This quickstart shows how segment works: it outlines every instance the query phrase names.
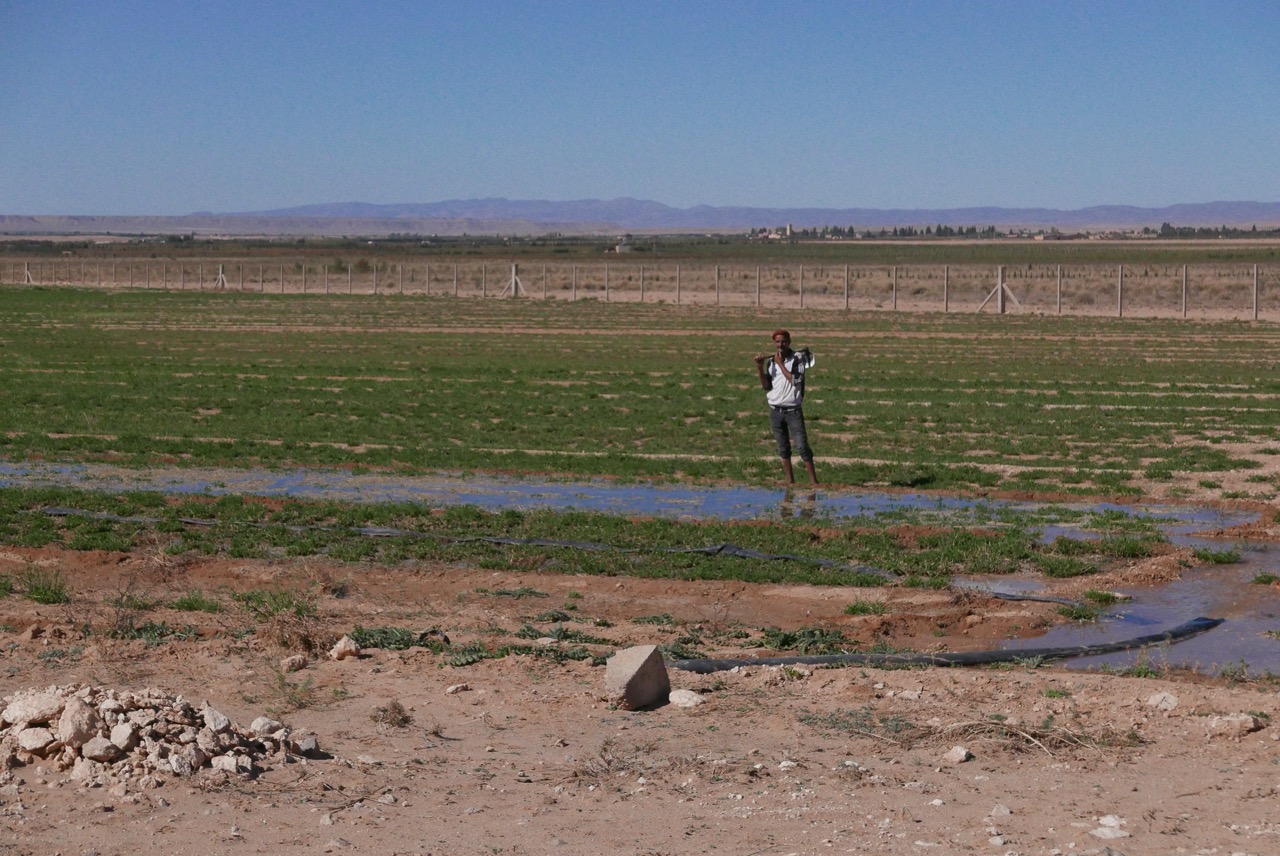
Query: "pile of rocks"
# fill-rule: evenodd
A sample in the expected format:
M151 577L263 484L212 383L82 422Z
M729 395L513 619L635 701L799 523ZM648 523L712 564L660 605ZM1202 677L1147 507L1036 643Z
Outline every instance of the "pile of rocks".
M289 761L289 756L324 757L314 736L295 735L281 723L263 715L245 729L205 703L198 709L179 695L175 697L152 687L135 693L85 685L72 685L23 690L5 698L0 713L0 775L17 766L44 761L69 774L70 779L89 786L128 783L141 788L158 787L167 776L189 776L204 768L250 777L277 762Z

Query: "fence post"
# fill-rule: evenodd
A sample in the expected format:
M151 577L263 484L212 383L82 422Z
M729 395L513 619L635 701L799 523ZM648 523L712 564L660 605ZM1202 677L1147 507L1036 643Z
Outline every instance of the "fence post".
M676 296L675 301L677 306L680 305L681 279L681 268L680 264L677 264L675 278L675 294Z
M1259 288L1258 265L1256 262L1253 266L1253 320L1257 321L1259 310Z
M608 303L610 298L610 291L609 268L608 262L604 264L604 282L605 302Z
M897 312L898 298L898 270L895 264L892 269L892 310Z
M572 269L571 301L576 301L577 287L577 266L573 264Z
M1123 317L1123 291L1124 269L1123 263L1121 263L1118 268L1117 293L1117 318Z
M1187 314L1187 288L1188 284L1187 269L1187 264L1182 265L1182 292L1181 296L1182 300L1181 311L1182 318L1186 320Z
M1006 314L1004 277L1004 267L1002 264L998 269L997 296L997 302L998 314L1002 315Z
M846 312L849 308L849 266L847 263L844 267L844 308ZM944 295L945 293L945 286L944 288Z
M302 266L302 293L305 295L307 292L306 263L305 265L305 261Z
M718 307L720 304L720 265L715 265L715 302Z
M804 268L802 263L799 267L799 306L802 310L804 307Z
M1059 316L1062 312L1062 268L1061 264L1057 264L1056 283L1056 311Z
M453 263L453 296L458 297L458 268L457 263Z
M944 314L946 314L949 310L949 266L944 264L943 294Z
M640 264L639 275L640 301L643 305L644 301L644 265Z
M404 293L403 264L399 262L398 267L399 292L402 296Z
M542 267L542 299L546 301L547 295L547 267L545 262Z
M482 264L482 298L487 297L487 264Z
M425 266L425 285L424 292L425 296L430 296L430 265L428 261Z

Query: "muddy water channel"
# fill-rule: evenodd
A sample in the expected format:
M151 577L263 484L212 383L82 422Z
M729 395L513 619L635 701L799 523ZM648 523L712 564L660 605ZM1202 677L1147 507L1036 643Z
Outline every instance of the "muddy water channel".
M902 511L923 512L962 519L970 512L986 516L1001 506L1033 512L1035 503L934 497L918 494L885 494L822 488L791 491L757 488L562 482L470 476L395 477L334 471L291 470L286 471L206 469L132 470L100 465L0 464L0 487L60 486L94 490L151 490L169 494L239 494L353 502L412 502L438 506L466 504L490 510L517 509L587 510L628 515L653 515L689 519L774 520L792 518L830 521ZM1114 511L1154 519L1174 544L1217 550L1236 549L1242 560L1229 564L1207 564L1188 569L1181 579L1158 587L1116 592L1132 598L1107 610L1097 622L1062 625L1035 639L1011 640L1005 646L1014 649L1087 645L1158 633L1197 616L1226 619L1219 627L1175 645L1071 660L1068 667L1085 669L1176 666L1214 674L1280 675L1280 633L1280 588L1251 582L1262 573L1280 577L1280 548L1272 544L1197 538L1195 533L1252 522L1256 514L1170 506L1097 504L1071 507L1094 512ZM957 585L1016 595L1036 595L1042 588L1042 580L1032 577L956 578ZM1048 526L1042 537L1091 537L1068 527Z

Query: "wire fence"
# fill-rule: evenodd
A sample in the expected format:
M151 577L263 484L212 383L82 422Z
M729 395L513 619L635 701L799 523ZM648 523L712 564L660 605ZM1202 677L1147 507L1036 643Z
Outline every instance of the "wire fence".
M1258 264L1142 264L894 265L643 263L560 263L377 261L323 264L307 259L265 261L242 258L118 261L19 259L1 263L1 281L16 285L183 291L215 291L293 294L444 296L463 298L573 300L862 311L940 312L977 312L1174 318L1280 320L1280 273Z

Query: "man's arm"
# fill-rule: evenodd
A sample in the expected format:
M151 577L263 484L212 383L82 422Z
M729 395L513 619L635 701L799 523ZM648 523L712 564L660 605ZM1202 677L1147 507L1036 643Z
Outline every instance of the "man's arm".
M767 358L763 355L757 355L754 359L757 369L759 381L763 390L770 390L772 387L772 380L766 374L764 366Z

